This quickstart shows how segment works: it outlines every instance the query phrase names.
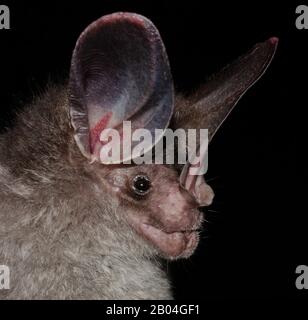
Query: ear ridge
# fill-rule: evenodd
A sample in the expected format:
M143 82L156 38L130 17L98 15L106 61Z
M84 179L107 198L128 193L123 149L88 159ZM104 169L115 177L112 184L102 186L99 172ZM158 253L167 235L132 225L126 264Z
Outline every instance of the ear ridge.
M179 96L176 101L175 112L172 122L172 127L186 129L190 128L199 129L203 128L209 130L209 142L240 99L261 77L265 72L272 60L278 44L278 38L273 37L264 42L256 44L253 48L220 71L203 85L193 94L189 96Z
M99 151L103 145L99 138L101 133L105 129L114 129L118 131L122 144L121 129L122 121L131 121L132 132L136 129L143 128L152 131L156 128L164 129L168 127L173 111L173 83L168 59L164 45L158 31L152 22L143 16L133 13L118 12L100 18L88 26L81 34L76 44L72 58L69 86L69 103L71 120L75 133L74 137L82 153L92 161L99 160ZM151 149L152 145L148 145L147 150Z
M245 93L264 73L271 62L276 50L278 42L278 38L271 38L265 42L256 44L251 50L223 69L197 90L196 93L188 97L182 96L177 96L175 112L172 122L173 128L194 129L208 129L208 141L210 142L216 132L240 99ZM180 180L181 185L192 194L199 197L200 205L209 205L213 199L213 194L202 176L192 176L190 173L191 163L187 162L182 169ZM201 157L201 161L206 161Z

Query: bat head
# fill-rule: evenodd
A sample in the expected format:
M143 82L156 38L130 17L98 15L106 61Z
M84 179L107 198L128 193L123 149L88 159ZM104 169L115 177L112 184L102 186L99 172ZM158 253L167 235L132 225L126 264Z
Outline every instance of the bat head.
M157 148L158 143L163 140L163 133L167 128L180 129L208 129L210 139L244 92L259 78L271 60L278 42L273 38L262 44L257 45L254 49L219 74L194 95L179 103L175 102L173 83L166 51L158 31L149 20L139 15L130 13L116 13L102 17L87 27L79 37L72 58L69 85L69 108L71 123L74 129L75 142L88 165L95 169L101 180L102 192L113 197L116 207L137 238L148 245L150 251L167 258L189 257L198 244L198 232L201 227L202 215L198 208L212 204L214 193L206 183L202 174L191 175L192 161L182 165L180 173L171 165L164 163L144 163L137 160ZM149 134L143 136L142 147L131 137L145 131ZM196 147L199 152L199 163L205 162L204 151L201 155L202 140ZM124 122L130 124L130 138L124 128ZM182 146L178 143L178 149L187 150ZM156 129L161 129L160 134L156 134Z

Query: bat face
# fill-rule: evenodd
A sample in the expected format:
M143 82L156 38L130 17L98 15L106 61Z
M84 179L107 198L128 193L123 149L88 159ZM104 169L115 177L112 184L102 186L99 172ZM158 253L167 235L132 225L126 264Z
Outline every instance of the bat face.
M121 167L110 170L104 179L107 183L109 193L113 194L118 200L120 206L128 223L140 237L153 247L154 251L166 258L172 258L187 257L192 254L198 243L198 232L200 231L202 220L202 214L198 209L200 205L192 195L179 184L179 176L175 169L170 166L160 165L152 165L142 165L126 167ZM210 202L212 201L213 193L210 187L208 187L205 194Z

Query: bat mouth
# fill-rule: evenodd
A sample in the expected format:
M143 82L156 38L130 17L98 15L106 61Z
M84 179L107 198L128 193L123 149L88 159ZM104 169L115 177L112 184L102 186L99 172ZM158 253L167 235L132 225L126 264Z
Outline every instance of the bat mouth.
M165 257L169 259L183 258L187 258L193 253L197 246L199 241L199 234L200 228L195 228L176 231L166 232L150 224L145 223L141 223L139 227L139 232L144 238L152 243L163 255Z
M197 209L190 211L191 219L186 224L168 220L164 222L154 218L148 217L141 220L140 217L133 214L128 214L128 221L131 226L141 238L152 245L158 252L160 256L167 259L188 258L195 250L199 242L199 234L202 229L203 215L200 210Z

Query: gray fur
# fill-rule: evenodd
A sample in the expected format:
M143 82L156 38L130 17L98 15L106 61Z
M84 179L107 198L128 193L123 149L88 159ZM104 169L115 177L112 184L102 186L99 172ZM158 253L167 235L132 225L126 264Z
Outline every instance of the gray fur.
M155 249L144 245L144 241L132 231L122 215L131 208L125 207L109 194L100 176L106 173L104 167L97 168L98 164L91 164L82 156L73 139L69 118L65 86L50 86L42 97L38 98L18 116L15 126L0 138L0 147L2 151L0 158L0 261L11 268L11 290L0 290L0 299L171 299L170 286Z

